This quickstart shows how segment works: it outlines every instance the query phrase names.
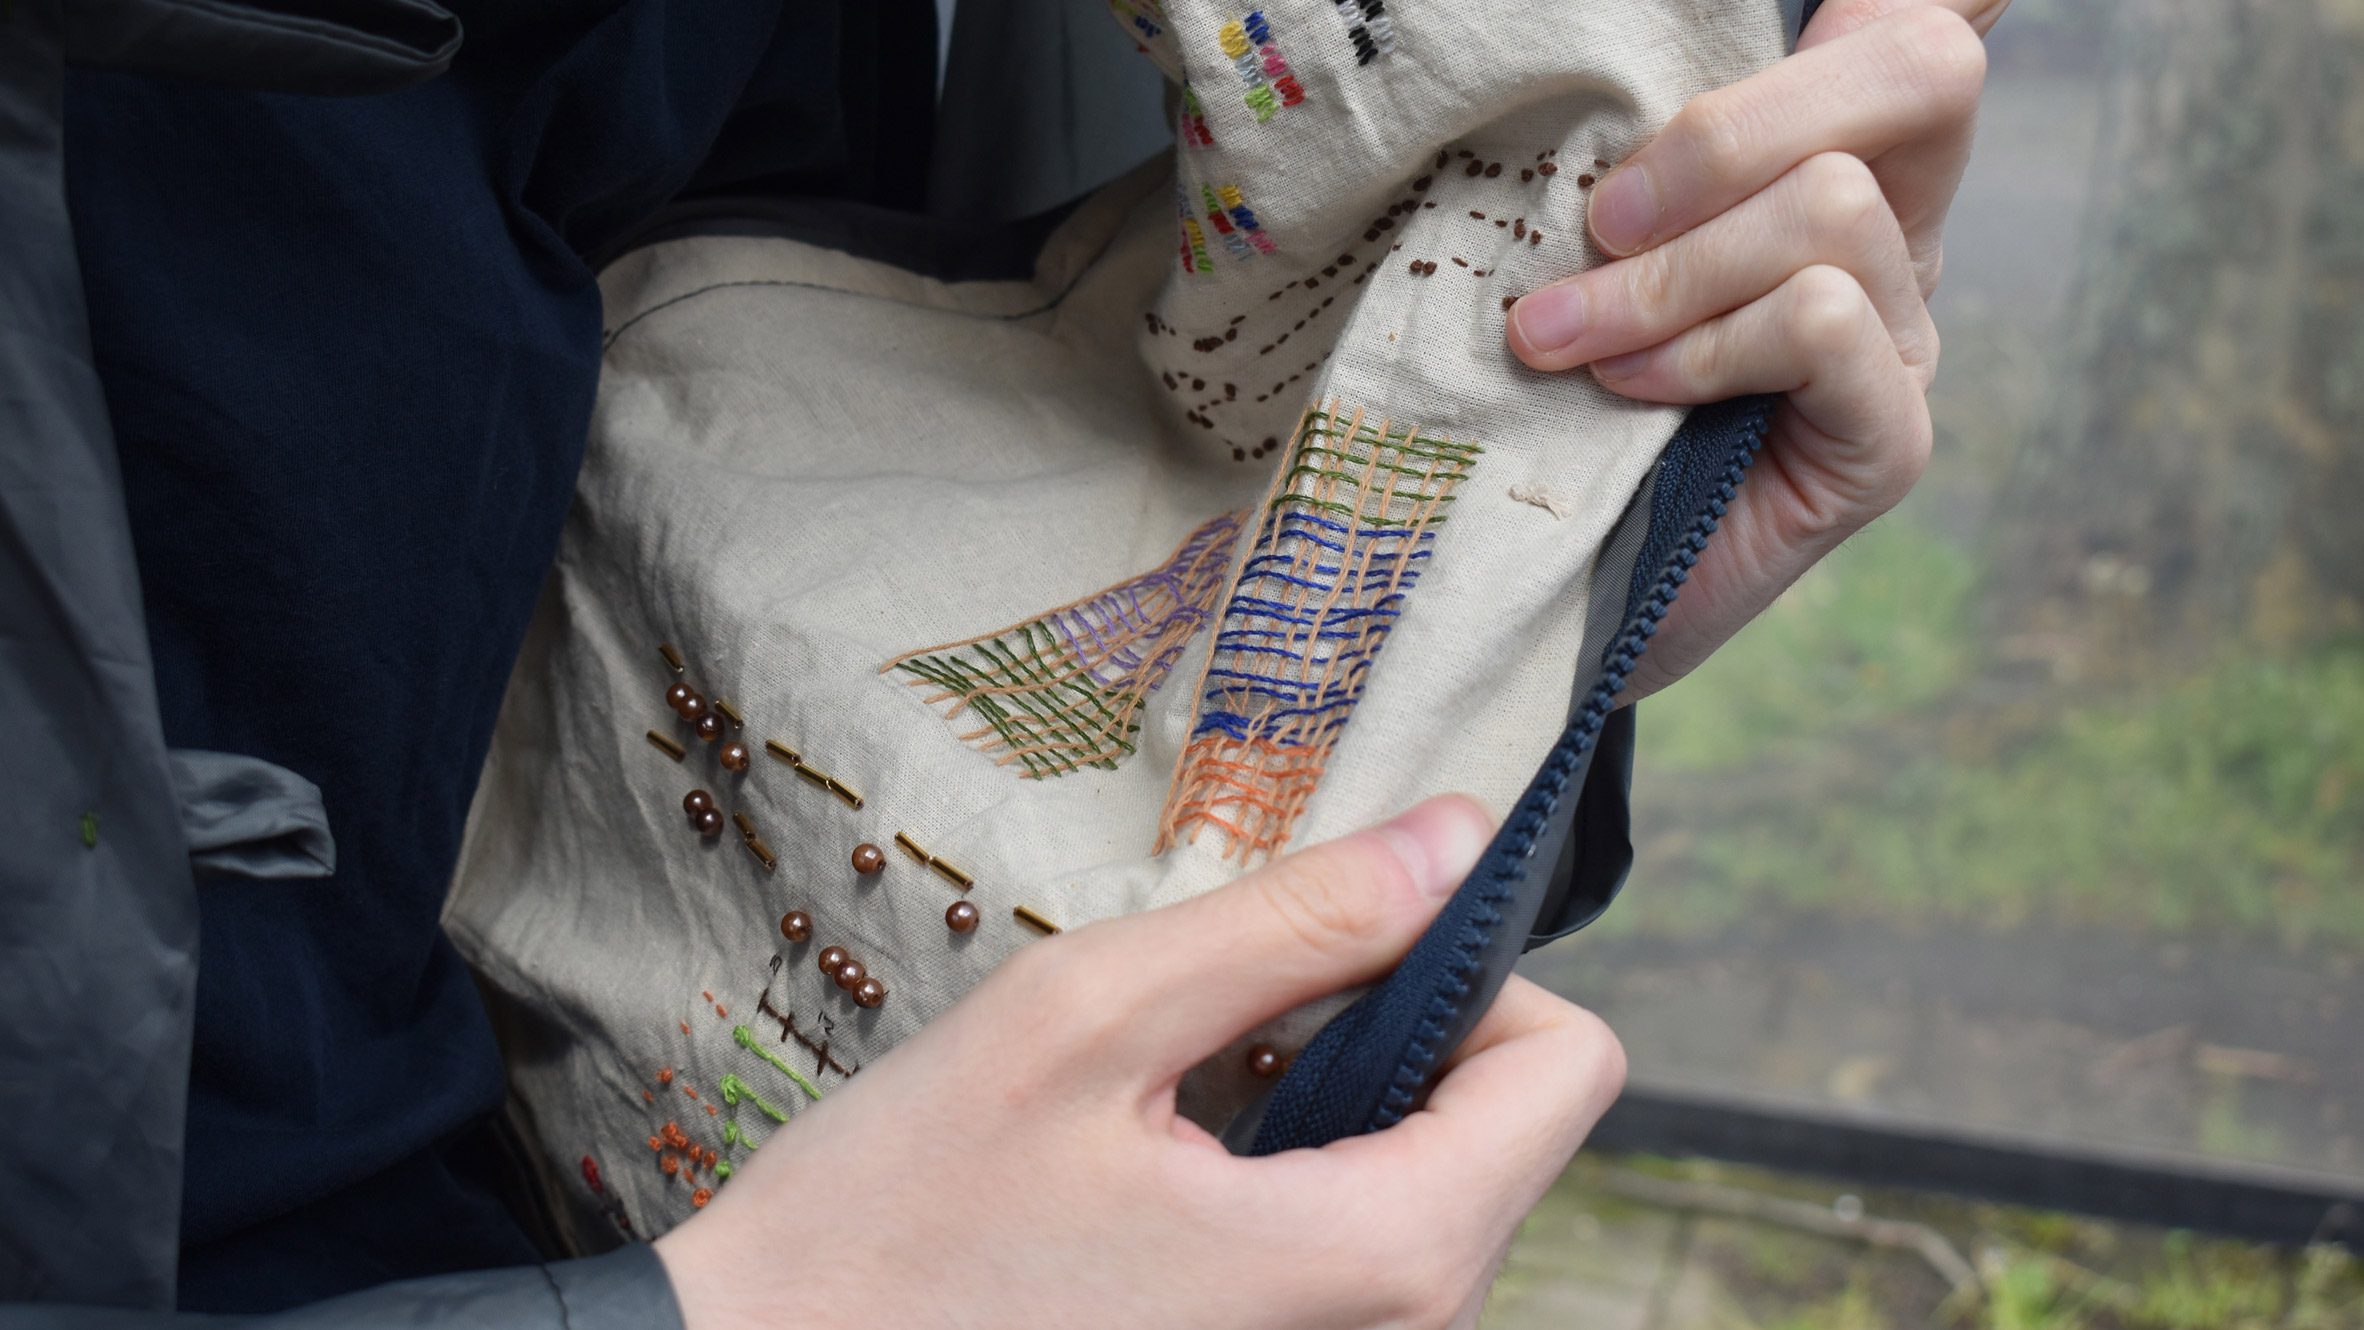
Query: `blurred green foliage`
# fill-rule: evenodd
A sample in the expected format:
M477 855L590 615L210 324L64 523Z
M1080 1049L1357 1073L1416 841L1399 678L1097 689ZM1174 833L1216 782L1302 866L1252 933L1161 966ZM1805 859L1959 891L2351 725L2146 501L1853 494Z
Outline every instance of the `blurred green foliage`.
M1482 1323L1490 1330L1562 1330L1573 1307L1554 1295L1575 1286L1593 1295L1583 1307L1609 1324L1646 1324L1654 1330L2116 1330L2357 1330L2364 1325L2364 1258L2333 1245L2288 1249L1909 1192L1870 1190L1858 1198L1864 1215L1925 1226L1977 1268L1978 1288L1955 1292L1914 1252L1810 1233L1781 1223L1638 1203L1613 1194L1618 1172L1697 1182L1757 1195L1828 1206L1835 1190L1828 1181L1704 1161L1587 1157L1577 1159L1522 1228Z
M2017 684L1979 630L1980 568L1970 551L1903 518L1867 530L1684 682L1644 704L1637 794L1648 874L1668 889L1638 894L1610 918L1625 927L1674 928L1720 925L1763 903L1877 913L1903 921L1966 920L2002 927L2059 920L2167 930L2230 929L2296 946L2364 944L2364 642L2332 642L2283 660L2232 645L2196 676L2110 688Z

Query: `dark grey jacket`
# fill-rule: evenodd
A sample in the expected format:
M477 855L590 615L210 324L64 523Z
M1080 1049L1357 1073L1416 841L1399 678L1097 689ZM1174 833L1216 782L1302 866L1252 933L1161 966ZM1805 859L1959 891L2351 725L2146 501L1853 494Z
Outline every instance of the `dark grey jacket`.
M61 165L62 80L67 61L291 92L358 93L396 88L440 72L460 42L458 23L427 0L0 0L0 793L0 1122L0 1328L169 1325L666 1327L680 1324L661 1266L644 1244L591 1260L442 1278L386 1287L266 1319L172 1315L197 921L191 865L231 867L251 876L318 876L333 855L317 790L299 776L249 757L165 750L114 446L91 352Z

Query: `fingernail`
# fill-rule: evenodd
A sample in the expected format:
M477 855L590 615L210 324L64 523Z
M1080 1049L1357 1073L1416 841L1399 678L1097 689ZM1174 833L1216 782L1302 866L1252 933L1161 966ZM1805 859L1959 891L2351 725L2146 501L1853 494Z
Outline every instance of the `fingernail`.
M1663 210L1655 188L1644 166L1635 162L1611 172L1592 192L1588 221L1595 240L1610 254L1624 256L1639 250L1650 241Z
M1375 829L1405 866L1419 891L1427 898L1440 899L1453 894L1492 839L1491 821L1477 804L1463 796L1442 796L1425 801Z
M1649 352L1643 350L1600 359L1591 363L1591 368L1596 378L1605 381L1631 377L1642 369Z
M1512 315L1522 339L1536 351L1553 352L1572 344L1584 331L1583 293L1575 283L1565 283L1530 292L1513 306Z

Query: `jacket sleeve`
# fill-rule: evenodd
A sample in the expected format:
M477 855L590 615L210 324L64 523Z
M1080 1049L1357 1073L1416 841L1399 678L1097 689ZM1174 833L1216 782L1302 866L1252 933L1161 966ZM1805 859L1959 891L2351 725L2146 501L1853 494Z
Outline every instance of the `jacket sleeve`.
M602 1256L554 1264L467 1273L388 1285L280 1313L254 1317L181 1314L58 1305L0 1305L0 1330L410 1330L426 1327L459 1330L676 1330L682 1324L666 1273L651 1247L636 1243Z

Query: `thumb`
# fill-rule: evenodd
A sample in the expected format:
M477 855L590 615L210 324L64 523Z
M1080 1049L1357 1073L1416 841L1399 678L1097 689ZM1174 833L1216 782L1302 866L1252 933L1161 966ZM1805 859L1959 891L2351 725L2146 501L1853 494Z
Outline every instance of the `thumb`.
M1183 1070L1244 1030L1297 1005L1377 977L1402 957L1482 854L1494 830L1484 809L1464 795L1434 797L1375 827L1303 849L1196 899L1098 926L1100 942L1124 958L1106 969L1125 990L1122 1009L1134 1012L1137 1038L1128 1042L1158 1075Z

